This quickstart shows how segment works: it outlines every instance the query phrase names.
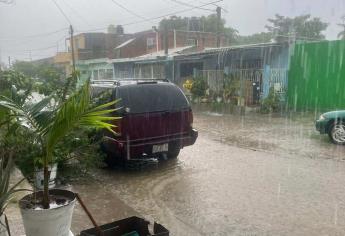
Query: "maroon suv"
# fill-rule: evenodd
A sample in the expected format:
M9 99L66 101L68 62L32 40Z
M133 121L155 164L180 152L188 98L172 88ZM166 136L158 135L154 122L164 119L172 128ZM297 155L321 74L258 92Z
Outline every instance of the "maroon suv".
M165 155L169 158L176 158L183 147L193 145L197 139L198 133L192 126L193 122L193 116L191 107L186 97L180 88L174 84L167 81L147 80L126 80L122 81L110 82L92 84L93 90L101 90L110 89L110 95L112 100L120 99L118 106L123 108L115 115L123 117L120 121L117 121L117 127L115 130L118 134L118 136L107 134L102 146L108 154L107 161L109 165L118 159L123 159L127 160L134 159L140 159L157 155Z

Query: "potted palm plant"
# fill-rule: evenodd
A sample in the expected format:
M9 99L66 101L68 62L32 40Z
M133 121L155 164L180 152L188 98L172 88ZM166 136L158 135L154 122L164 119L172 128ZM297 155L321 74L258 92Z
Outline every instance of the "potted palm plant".
M108 123L119 118L111 116L116 109L114 108L116 101L110 102L96 107L92 107L88 82L83 87L56 106L54 110L45 110L44 108L49 102L49 97L29 107L21 106L14 101L5 97L0 98L0 106L4 107L12 111L21 120L20 124L30 128L32 131L35 142L40 144L41 153L40 157L43 164L44 176L44 186L43 191L39 191L28 195L21 199L19 203L23 219L25 230L27 236L52 236L69 235L69 230L74 206L76 198L74 193L70 191L57 189L48 190L50 173L49 166L54 163L54 149L63 138L76 127L81 126L106 129L112 132L115 125Z

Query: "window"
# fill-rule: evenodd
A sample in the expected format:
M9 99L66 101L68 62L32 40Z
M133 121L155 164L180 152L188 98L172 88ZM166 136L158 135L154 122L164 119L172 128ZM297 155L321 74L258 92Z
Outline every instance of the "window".
M157 111L169 111L183 109L189 107L189 104L185 96L180 89L174 86L167 84L163 85L151 84L145 84L141 85L135 85L123 86L119 88L117 95L121 100L119 106L124 107L129 107L132 113L141 113Z
M155 38L151 37L149 38L147 38L147 48L154 48L155 44L156 46L156 42Z
M107 69L106 72L106 79L112 79L113 77L113 69Z
M106 79L106 73L105 69L100 69L99 72L99 79L102 80Z
M190 46L198 46L198 40L194 38L189 38L191 39L187 39L187 45Z
M99 78L98 74L98 70L93 70L92 75L92 79L94 80L98 80Z

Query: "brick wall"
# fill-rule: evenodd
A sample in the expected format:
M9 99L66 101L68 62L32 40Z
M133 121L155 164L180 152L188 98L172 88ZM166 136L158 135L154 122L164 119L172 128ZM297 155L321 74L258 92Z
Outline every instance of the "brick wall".
M203 32L198 32L176 31L176 35L174 37L174 31L168 31L168 37L169 49L174 48L175 44L174 40L176 36L176 47L182 47L191 46L195 45L195 51L201 51L206 47L210 48L216 47L217 42L217 38L215 33ZM147 31L134 34L135 40L121 48L118 52L113 54L113 58L128 58L135 57L147 54L154 53L157 51L157 33L153 31ZM164 37L163 33L159 32L158 35L158 51L164 50ZM225 37L221 37L221 46L226 46L226 42Z

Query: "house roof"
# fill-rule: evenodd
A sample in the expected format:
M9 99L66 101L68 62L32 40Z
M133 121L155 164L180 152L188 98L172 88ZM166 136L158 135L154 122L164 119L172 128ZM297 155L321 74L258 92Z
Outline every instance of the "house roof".
M132 38L128 40L119 45L120 46L115 47L115 49L119 49L129 44L135 40L137 38Z
M254 44L238 45L230 46L215 48L205 48L204 51L206 52L210 52L226 50L237 49L243 49L258 48L267 47L278 46L282 46L282 44L277 43L273 42L275 43L264 43Z
M78 60L76 63L76 65L87 65L91 64L104 63L108 63L108 60L110 59L106 58L99 58L95 59L81 60Z
M150 60L155 60L160 58L158 57L165 57L165 51L163 50L159 50L161 51L151 53L136 57L130 58L122 58L109 60L110 63L114 63L131 62L141 61ZM170 58L175 57L173 56L179 55L185 50L193 47L195 46L187 46L185 47L179 47L171 49L168 50L168 54L167 57Z

